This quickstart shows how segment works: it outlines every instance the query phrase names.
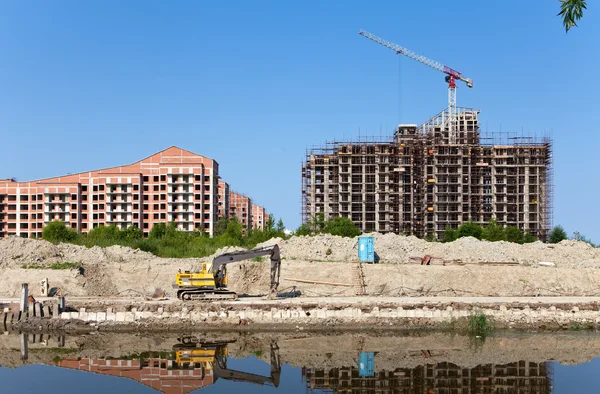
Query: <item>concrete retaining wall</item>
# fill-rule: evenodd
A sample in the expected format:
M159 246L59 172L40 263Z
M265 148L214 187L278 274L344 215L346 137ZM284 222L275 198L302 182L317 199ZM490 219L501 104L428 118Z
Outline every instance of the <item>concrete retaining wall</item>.
M404 325L414 322L424 325L448 323L461 318L466 318L475 313L482 313L491 318L497 323L504 326L543 325L556 326L573 324L574 322L600 324L599 304L595 303L587 303L581 307L563 304L555 305L541 304L530 305L524 302L517 305L513 303L485 305L461 302L461 304L429 306L417 303L395 307L385 306L369 306L349 305L332 308L301 305L263 304L256 306L231 303L211 310L206 310L201 307L176 306L172 305L167 309L160 306L154 310L140 310L133 308L129 311L114 311L114 307L103 311L88 312L85 308L80 308L78 312L64 312L60 315L61 319L76 319L93 322L117 322L128 323L148 321L161 322L207 322L222 321L231 324L242 322L266 324L318 324L326 322L331 323L350 324L373 321Z

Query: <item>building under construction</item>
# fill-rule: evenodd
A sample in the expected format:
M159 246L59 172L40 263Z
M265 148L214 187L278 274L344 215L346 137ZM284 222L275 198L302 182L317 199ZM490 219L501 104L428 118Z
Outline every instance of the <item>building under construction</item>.
M478 118L479 110L458 107L453 117L446 110L421 125L399 125L393 136L363 139L352 142L328 142L307 151L302 167L302 217L304 224L313 216L323 214L326 219L340 216L349 218L365 232L396 233L421 237L433 235L440 239L445 230L470 221L484 225L492 219L505 226L515 226L542 239L546 238L552 225L552 143L549 137L535 138L506 133L481 135Z

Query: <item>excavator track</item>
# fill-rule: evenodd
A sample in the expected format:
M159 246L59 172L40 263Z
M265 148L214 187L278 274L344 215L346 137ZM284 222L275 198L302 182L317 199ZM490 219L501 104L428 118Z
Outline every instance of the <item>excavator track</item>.
M236 300L238 296L235 292L227 290L214 291L210 290L180 290L177 294L178 298L185 301L204 300Z

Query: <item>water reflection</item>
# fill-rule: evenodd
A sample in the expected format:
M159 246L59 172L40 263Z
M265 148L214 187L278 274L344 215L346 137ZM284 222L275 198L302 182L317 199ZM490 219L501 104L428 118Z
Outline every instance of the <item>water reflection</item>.
M130 378L162 392L187 393L216 383L218 379L278 387L280 378L281 368L278 346L276 342L271 343L271 376L263 376L241 371L234 370L227 367L227 359L228 355L227 342L201 342L192 336L180 337L172 352L149 352L120 359L104 358L78 358L64 359L56 362L56 366L108 375Z
M495 364L480 365L474 368L463 368L454 364L445 362L420 366L411 369L405 368L398 368L394 370L374 370L371 376L365 376L363 366L351 367L324 369L303 368L302 372L307 388L311 392L316 389L337 393L367 394L402 393L458 394L469 393L483 393L546 394L551 393L551 365L545 362L541 363L521 361L503 365Z
M100 335L81 336L5 335L0 337L0 364L13 367L25 364L46 364L68 369L130 379L163 393L188 393L214 385L218 392L221 381L234 381L242 392L252 383L260 393L265 385L282 392L319 392L363 394L405 393L434 394L498 393L539 394L552 394L554 362L543 362L564 354L564 361L571 362L573 355L580 354L582 363L599 348L599 336L562 337L557 335L496 337L475 348L464 338L433 334L418 336L370 337L350 334L334 336L326 335L265 333L261 334L216 334L211 337L187 335L176 338L168 336ZM231 358L248 360L238 369L227 365ZM282 376L282 362L295 367ZM429 350L418 350L423 343L435 346ZM573 353L567 353L569 345ZM260 374L255 373L257 364Z

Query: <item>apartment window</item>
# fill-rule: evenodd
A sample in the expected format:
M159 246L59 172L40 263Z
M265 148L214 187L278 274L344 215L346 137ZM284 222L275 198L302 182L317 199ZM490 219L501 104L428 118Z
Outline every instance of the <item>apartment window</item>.
M16 229L16 223L8 223L8 228L11 229Z
M154 204L153 207L154 210L158 210L159 209L159 205L158 204Z
M139 204L133 204L133 209L135 209L135 210L139 209Z
M11 210L15 210L17 209L16 207L18 206L14 205L8 205L8 209Z
M16 214L8 214L8 219L11 220L16 220Z
M165 182L166 181L166 177L165 175L161 175L160 178L161 182Z
M154 184L153 189L155 192L159 191L159 185L155 185Z
M88 188L87 185L82 185L82 192L87 192Z
M148 182L149 179L148 176L143 176L143 180L144 182Z
M148 210L148 204L144 204L143 206L143 210L146 211Z
M43 218L43 214L39 213L38 215L37 213L37 219L42 219Z
M8 197L8 201L15 201L17 200L16 195L9 195Z
M83 195L82 197L82 201L87 201L87 195Z
M139 185L135 184L134 186L133 184L133 189L134 191L138 191L139 189Z
M160 215L160 219L166 219L166 214L165 213L161 213Z
M100 210L104 210L105 209L105 205L103 204L99 204L99 208Z
M195 204L195 209L200 210L201 208L201 204Z
M201 185L197 185L199 184L195 185L195 190L199 191L200 189L201 191Z
M204 227L205 229L209 229L209 223L204 223Z
M146 201L148 201L149 200L149 196L148 195L144 195L144 196L143 200Z
M71 209L77 209L77 204L71 204Z
M20 210L28 210L28 205L24 204L21 204L20 206Z
M166 204L162 203L160 205L160 209L162 210L166 209Z
M32 195L32 199L30 200L35 201L37 200L37 196L36 195Z
M138 213L134 213L133 215L133 219L138 219L139 217Z
M210 210L210 205L209 204L205 204L204 206L204 210Z
M92 201L93 200L94 201L98 201L98 195L93 195Z
M82 223L82 229L87 229L87 223Z
M138 199L139 201L139 196L138 194L134 194L133 196L133 200L137 201Z
M72 213L71 216L72 219L77 219L77 214L76 213Z
M204 188L205 191L210 191L210 185L205 185Z
M71 226L74 230L75 229L77 225L76 223L72 223Z
M87 210L88 208L87 204L82 204L82 210Z
M160 195L157 194L153 195L153 199L154 201L158 201L159 200L159 196Z
M154 219L157 220L159 219L159 214L157 213L156 212L153 216Z
M148 185L144 185L143 190L145 191L149 191L149 186Z
M160 196L162 201L166 200L166 194L161 194Z
M210 200L210 195L204 195L204 200L206 201Z
M94 185L92 190L95 192L99 191L98 190L98 186L96 185Z
M102 200L103 201L104 200L104 196L102 193L99 197L101 201Z
M85 212L84 214L83 212L82 217L83 220L87 220L88 216Z
M28 201L28 195L20 195L20 201Z
M162 191L166 191L166 185L162 184L161 186L160 184L160 190Z
M97 220L98 218L98 214L94 213L93 216L93 220Z
M144 214L143 215L143 219L146 220L148 219L148 214L146 213Z
M71 200L75 201L76 199L77 201L77 196L76 194L72 194L71 196Z
M195 213L195 219L200 219L201 218L201 214L199 213Z
M210 176L204 176L204 182L209 182L210 180Z
M158 182L159 180L159 176L154 176L153 180L154 178L154 182Z
M144 223L143 226L144 229L148 229L149 226L148 223Z
M200 200L202 198L201 194L196 194L195 197L196 200Z
M105 214L104 213L100 213L99 215L99 219L104 219L105 218Z
M105 186L103 185L99 185L99 189L100 191L104 191L105 190Z
M201 175L195 175L195 181L201 181Z

